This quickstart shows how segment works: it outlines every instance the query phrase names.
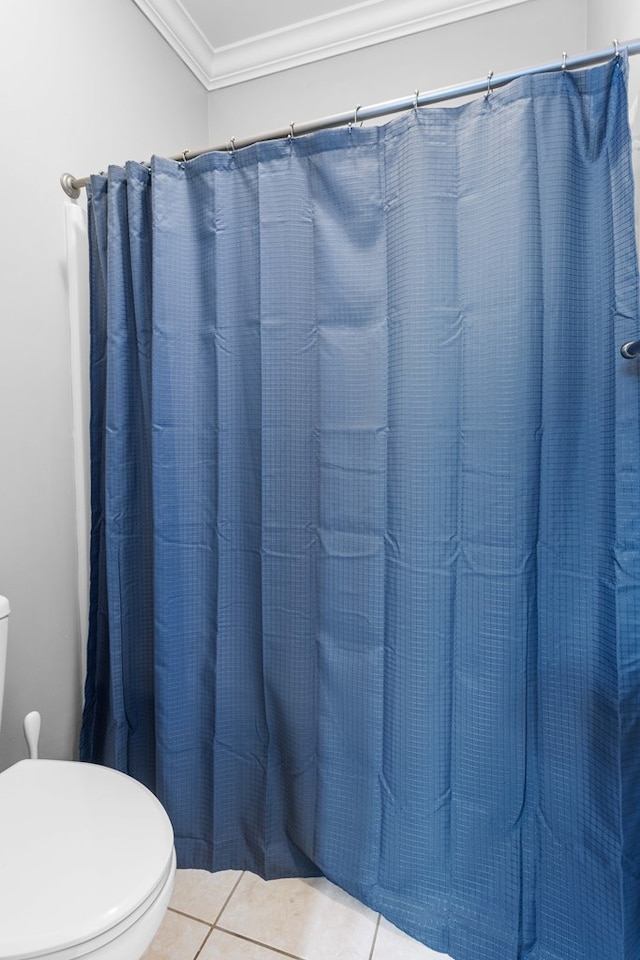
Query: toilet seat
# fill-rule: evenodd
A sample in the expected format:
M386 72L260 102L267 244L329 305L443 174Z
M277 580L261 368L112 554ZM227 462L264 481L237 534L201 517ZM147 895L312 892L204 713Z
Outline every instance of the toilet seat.
M149 911L158 898L166 894L175 870L173 832L167 814L154 796L137 781L111 769L90 764L63 761L29 760L18 763L0 775L0 960L23 960L55 954L57 960L83 956L122 934Z

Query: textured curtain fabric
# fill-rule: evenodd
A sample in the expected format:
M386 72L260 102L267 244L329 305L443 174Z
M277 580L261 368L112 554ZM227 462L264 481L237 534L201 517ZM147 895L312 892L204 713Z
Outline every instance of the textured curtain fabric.
M342 129L177 163L155 158L150 169L133 163L91 180L90 199L92 310L92 572L89 656L81 756L129 772L155 790L172 817L181 867L248 868L268 878L322 873L422 941L461 960L636 960L640 955L640 470L638 367L619 356L619 344L640 335L625 58L592 70L526 77L462 107L414 111L382 127Z

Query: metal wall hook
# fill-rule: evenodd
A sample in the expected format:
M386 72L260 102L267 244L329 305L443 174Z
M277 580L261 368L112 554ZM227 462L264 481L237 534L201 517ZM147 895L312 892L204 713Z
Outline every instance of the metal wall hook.
M620 348L620 352L623 358L628 359L637 359L640 355L640 341L637 340L624 343Z

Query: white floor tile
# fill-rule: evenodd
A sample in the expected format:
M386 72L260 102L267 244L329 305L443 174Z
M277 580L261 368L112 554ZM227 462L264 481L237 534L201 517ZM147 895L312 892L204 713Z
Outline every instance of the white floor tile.
M199 956L197 960L284 960L284 954L274 952L266 947L238 938L215 928Z
M306 960L369 960L378 915L323 878L274 880L266 882L253 874L245 873L218 922L222 929L238 933Z
M170 907L211 924L215 923L226 901L242 874L242 871L222 871L214 874L203 870L193 870L181 869L176 872L176 881Z
M411 938L388 921L383 917L381 917L372 960L452 960L448 955L435 951Z
M193 960L209 932L210 927L199 922L172 912L168 911L154 940L143 956L143 960Z

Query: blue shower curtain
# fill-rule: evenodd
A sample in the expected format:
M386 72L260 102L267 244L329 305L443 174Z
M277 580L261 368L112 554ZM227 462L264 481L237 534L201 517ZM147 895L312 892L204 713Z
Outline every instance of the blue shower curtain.
M625 62L622 57L589 71L529 76L462 107L413 111L381 127L344 129L203 156L183 164L159 158L92 178L89 194L92 302L92 566L89 658L81 757L129 772L157 792L173 821L180 866L210 869L247 868L268 878L322 873L416 937L460 960L633 960L640 957L640 471L638 368L618 355L621 342L640 335Z

